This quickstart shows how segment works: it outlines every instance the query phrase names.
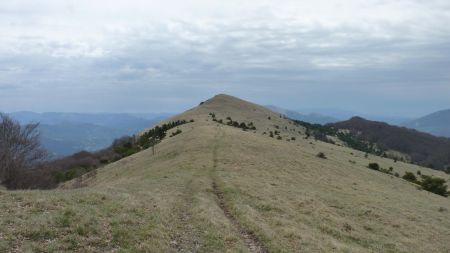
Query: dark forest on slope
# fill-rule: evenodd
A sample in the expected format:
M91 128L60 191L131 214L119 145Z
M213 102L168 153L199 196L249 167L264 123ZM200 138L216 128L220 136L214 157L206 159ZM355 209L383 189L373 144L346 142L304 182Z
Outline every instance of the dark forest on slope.
M383 122L370 121L359 117L354 117L349 120L326 125L339 129L347 129L352 133L371 143L375 143L381 150L396 150L409 156L412 163L440 170L448 170L450 165L450 138L436 137L432 135L403 127L393 126Z

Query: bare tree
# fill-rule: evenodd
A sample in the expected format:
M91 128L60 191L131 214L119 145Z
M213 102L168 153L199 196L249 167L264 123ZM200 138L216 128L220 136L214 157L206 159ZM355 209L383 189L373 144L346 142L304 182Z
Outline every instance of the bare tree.
M26 176L29 170L36 168L45 158L46 154L45 150L41 147L38 128L39 124L35 123L22 126L18 122L13 120L6 115L0 113L0 182L10 188L17 188L22 176Z

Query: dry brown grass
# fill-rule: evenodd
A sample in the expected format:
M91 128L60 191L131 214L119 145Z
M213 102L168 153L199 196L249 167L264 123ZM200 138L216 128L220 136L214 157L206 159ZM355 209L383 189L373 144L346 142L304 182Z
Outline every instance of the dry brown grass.
M301 128L295 129L290 123L264 108L223 96L219 97L175 118L188 120L193 118L196 122L180 126L182 134L166 139L156 147L156 156L147 150L99 169L96 175L82 178L84 188L70 189L76 180L57 190L47 191L24 191L10 192L0 189L0 221L0 251L13 251L58 252L62 251L93 252L258 252L250 246L255 242L268 252L450 252L450 200L425 191L418 190L416 186L399 178L371 170L366 167L369 162L377 162L384 168L394 167L394 172L416 171L449 179L448 175L432 170L373 156L366 159L363 153L334 145L302 139ZM208 115L212 111L218 119L230 116L235 120L253 122L257 128L256 133L215 123ZM283 140L277 140L261 133L274 128L276 124L282 130ZM317 158L317 152L324 152L327 159ZM286 141L287 136L297 136L295 141ZM255 235L249 242L246 233Z

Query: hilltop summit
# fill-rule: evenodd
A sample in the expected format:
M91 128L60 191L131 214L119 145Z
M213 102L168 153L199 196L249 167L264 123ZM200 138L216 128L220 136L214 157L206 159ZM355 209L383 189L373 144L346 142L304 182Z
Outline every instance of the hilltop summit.
M180 120L188 120L193 119L197 124L204 125L216 125L220 122L225 125L231 120L231 121L240 123L251 124L256 128L253 132L269 134L276 131L284 138L290 138L294 136L299 136L303 135L305 130L302 126L294 125L292 121L285 118L282 114L274 112L263 106L232 96L224 94L219 94L211 98L202 102L197 106L171 118L161 123L165 123Z
M203 118L208 115L212 112L218 114L217 116L225 117L231 117L233 116L237 119L243 120L246 119L248 120L253 119L260 121L266 121L269 117L272 119L280 118L280 114L274 112L264 107L229 95L223 94L219 94L205 101L200 103L199 106L193 108L175 117L175 118L186 117L196 117Z

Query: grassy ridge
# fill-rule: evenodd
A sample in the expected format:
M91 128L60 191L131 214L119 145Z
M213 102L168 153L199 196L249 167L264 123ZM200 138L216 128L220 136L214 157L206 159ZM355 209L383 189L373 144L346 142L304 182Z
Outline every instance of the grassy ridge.
M365 157L365 153L345 147L305 138L303 128L264 109L222 96L220 102L207 101L198 108L169 120L174 121L185 118L194 118L195 122L178 126L181 132L170 138L163 138L155 147L155 153L147 149L97 169L95 174L85 175L64 184L61 188L47 191L0 191L0 207L6 212L0 212L0 251L71 252L258 252L258 248L272 252L449 252L448 235L450 231L450 199L418 189L416 185L404 179L366 168L369 163L377 163L380 168L393 168L392 173L403 174L420 170L422 174L443 178L448 182L449 176L441 172L377 156ZM209 112L214 112L219 119L231 115L234 121L254 123L256 130L246 131L212 121ZM263 133L276 130L281 141ZM174 129L167 132L168 136L173 135ZM326 159L317 156L322 151ZM86 187L72 189L80 184Z

